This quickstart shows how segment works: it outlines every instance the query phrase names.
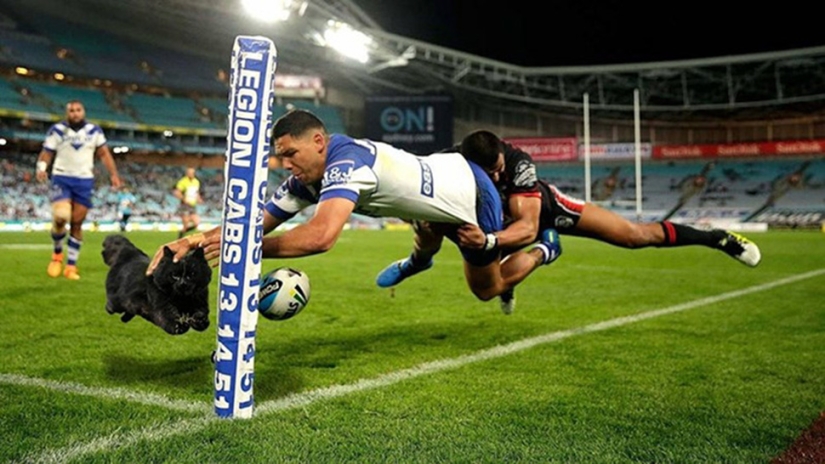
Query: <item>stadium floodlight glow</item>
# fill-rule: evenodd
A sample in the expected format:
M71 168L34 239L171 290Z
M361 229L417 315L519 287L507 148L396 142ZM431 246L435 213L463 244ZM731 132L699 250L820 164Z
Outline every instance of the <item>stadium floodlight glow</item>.
M324 31L322 43L334 49L340 53L363 64L369 60L369 47L373 41L371 37L363 33L352 28L348 24L333 20L327 21L327 29Z
M242 5L249 15L260 21L270 23L288 20L292 11L302 7L295 0L241 0Z
M7 140L4 138L0 138L0 146L5 146L7 144Z

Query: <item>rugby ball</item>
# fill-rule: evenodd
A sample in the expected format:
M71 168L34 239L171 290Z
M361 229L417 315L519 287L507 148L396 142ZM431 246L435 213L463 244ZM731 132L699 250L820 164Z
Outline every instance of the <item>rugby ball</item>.
M299 270L288 267L281 267L263 275L260 283L258 312L264 317L271 320L286 320L297 314L307 305L310 295L310 283L307 274Z

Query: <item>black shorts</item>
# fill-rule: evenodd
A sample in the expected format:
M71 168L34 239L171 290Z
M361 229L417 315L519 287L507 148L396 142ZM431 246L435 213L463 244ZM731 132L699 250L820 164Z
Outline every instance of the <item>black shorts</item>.
M185 203L181 203L177 209L177 213L178 215L182 215L187 214L185 215L197 214L196 206Z
M579 222L585 203L584 201L564 194L554 186L543 182L539 182L539 186L542 194L542 203L539 222L539 228L536 240L540 237L542 231L550 228L554 228L560 233L569 233Z

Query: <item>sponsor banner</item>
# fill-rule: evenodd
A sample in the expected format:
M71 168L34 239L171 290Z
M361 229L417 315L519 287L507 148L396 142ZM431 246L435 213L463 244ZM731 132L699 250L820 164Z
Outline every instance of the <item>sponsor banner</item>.
M366 138L387 143L415 154L423 155L430 154L453 145L453 97L438 95L424 95L422 96L375 96L367 97L365 107L366 127Z
M524 151L530 155L534 161L542 162L547 161L577 161L578 157L578 143L576 137L569 137L565 138L508 138L503 140Z
M720 220L734 220L738 221L745 217L753 211L753 208L741 207L718 207L714 208L684 208L676 212L672 219L676 222L696 222L709 219Z
M773 226L796 227L802 227L806 228L810 227L817 228L825 224L825 209L819 210L801 210L777 208L773 208L758 215L753 220L767 223Z
M298 75L280 74L275 76L274 84L275 90L281 98L285 97L300 98L323 98L325 95L325 89L321 78L317 76L303 75Z
M635 159L636 146L635 143L612 143L608 144L590 144L590 155L591 159ZM651 158L652 154L652 144L648 143L640 143L640 154L641 158ZM582 143L579 147L579 158L584 160L585 152L585 147Z
M660 159L705 158L771 156L811 154L818 154L825 153L825 139L807 140L722 144L686 145L658 145L653 148L653 158Z
M766 223L760 222L741 222L734 220L708 220L695 223L693 225L698 228L711 229L722 229L734 232L750 233L755 232L766 232L770 226Z

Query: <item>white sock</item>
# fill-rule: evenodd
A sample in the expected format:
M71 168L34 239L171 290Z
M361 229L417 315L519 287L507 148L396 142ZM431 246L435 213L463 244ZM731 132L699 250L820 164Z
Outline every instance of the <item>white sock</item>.
M539 249L542 252L543 258L541 263L545 265L549 263L553 257L553 255L551 251L548 246L543 243L539 243L534 247Z

